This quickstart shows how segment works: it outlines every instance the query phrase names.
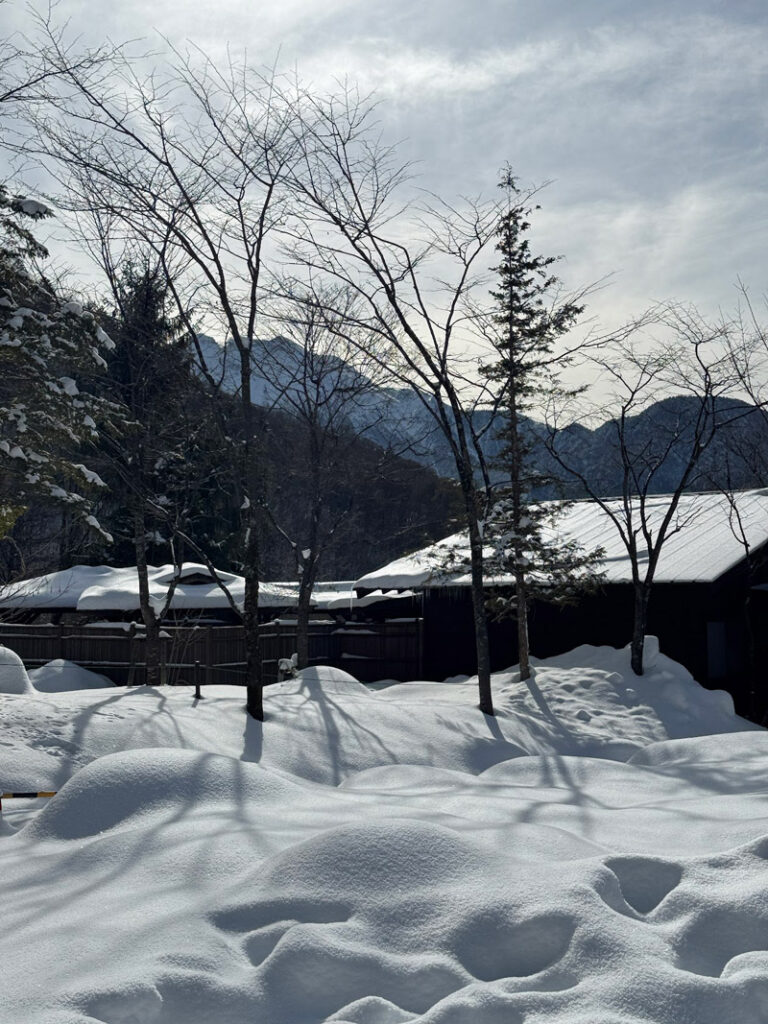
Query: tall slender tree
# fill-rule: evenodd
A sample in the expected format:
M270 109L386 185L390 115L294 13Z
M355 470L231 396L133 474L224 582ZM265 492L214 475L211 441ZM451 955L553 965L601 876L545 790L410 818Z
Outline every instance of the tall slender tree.
M506 480L489 514L484 535L492 554L487 563L488 573L511 574L514 579L514 598L496 597L493 603L498 615L516 615L521 679L530 678L528 611L534 597L564 602L591 579L600 556L581 552L577 545L557 538L556 521L562 510L560 503L534 501L535 492L554 481L540 471L533 457L536 440L525 418L538 409L555 386L559 387L557 372L573 358L573 347L556 352L556 343L575 325L584 307L576 301L557 301L558 278L550 271L558 257L533 254L527 235L530 225L529 193L522 193L509 167L503 172L500 185L505 195L505 208L498 223L496 248L500 256L496 286L491 292L495 306L486 321L487 335L497 357L482 370L498 391L502 447L496 461Z
M361 425L360 418L382 375L373 359L362 360L357 348L338 335L330 310L340 299L334 292L326 303L322 295L295 294L288 296L277 312L283 336L266 346L260 370L274 394L273 406L289 413L296 426L297 445L293 457L306 482L302 493L295 495L293 503L301 506L292 531L266 495L265 505L269 518L280 536L292 547L299 590L297 612L296 660L300 669L307 667L309 658L309 623L312 594L325 550L350 519L354 507L349 492L343 498L336 483L364 433L376 423L369 413L367 425Z
M471 585L480 710L493 715L487 612L485 606L482 524L489 506L490 484L482 441L474 414L488 398L488 389L476 376L477 359L467 355L467 339L472 333L471 297L498 219L498 203L467 200L455 208L435 197L421 205L407 197L408 169L397 164L395 151L383 145L374 121L374 108L350 88L329 99L303 95L298 109L302 115L301 159L292 170L292 184L301 208L294 229L296 240L292 257L310 277L333 282L356 297L359 306L344 335L368 354L368 340L375 339L378 363L396 384L411 388L414 404L433 420L450 449L462 495L470 552ZM344 321L345 310L333 308L333 315Z

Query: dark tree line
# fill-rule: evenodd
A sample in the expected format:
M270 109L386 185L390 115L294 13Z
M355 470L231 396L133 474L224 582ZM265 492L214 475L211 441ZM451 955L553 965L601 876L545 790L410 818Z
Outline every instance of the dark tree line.
M203 552L220 570L243 572L235 466L229 461L223 435L235 437L243 430L238 399L220 388L213 389L198 370L195 350L171 303L168 288L156 267L128 266L113 282L112 306L95 311L113 343L98 374L89 376L89 399L106 403L121 414L100 424L99 439L73 449L72 460L85 459L106 486L90 497L100 524L111 540L90 531L67 530L60 509L30 499L11 535L26 552L23 568L29 574L59 569L75 562L137 564L141 582L142 618L150 631L160 616L152 613L146 588L146 566L200 559ZM310 409L303 418L289 408L253 407L252 415L261 473L261 499L268 512L261 524L263 579L298 580L296 556L313 518L324 518L312 579L353 579L373 567L438 538L451 529L457 510L456 485L370 440L343 416L321 440L329 452L320 457ZM67 546L32 544L49 520L51 534L66 535ZM285 535L298 538L295 545L285 543ZM321 483L322 511L316 504Z

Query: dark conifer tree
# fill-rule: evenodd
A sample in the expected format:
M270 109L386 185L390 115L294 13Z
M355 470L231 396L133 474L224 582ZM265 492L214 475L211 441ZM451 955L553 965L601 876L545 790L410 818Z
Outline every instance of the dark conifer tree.
M174 585L170 586L160 609L149 592L148 567L152 553L158 561L181 565L185 550L179 538L189 533L196 505L205 505L198 491L211 478L202 465L199 433L206 420L200 411L202 399L181 324L168 313L167 284L153 267L128 265L114 286L115 310L112 328L115 346L108 361L110 397L123 409L124 427L107 438L105 476L110 484L111 520L117 540L116 560L134 561L137 566L141 615L146 631L147 682L152 686L160 682L159 622L170 606Z

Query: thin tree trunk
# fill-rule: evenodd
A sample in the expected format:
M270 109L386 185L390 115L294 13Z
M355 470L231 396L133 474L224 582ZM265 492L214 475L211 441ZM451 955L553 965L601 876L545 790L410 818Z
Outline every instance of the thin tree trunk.
M647 614L651 588L649 582L637 582L635 586L634 601L634 612L633 631L631 645L631 667L633 672L639 676L643 675L643 662L644 642L647 623Z
M140 612L145 628L144 650L146 685L155 687L161 684L160 661L160 626L150 600L148 578L146 524L140 497L134 511L134 542L138 580Z
M264 721L263 700L263 682L258 613L258 576L253 574L251 559L247 559L245 569L245 593L243 615L243 621L246 655L247 712L258 721Z
M297 658L297 668L302 669L307 667L309 663L309 627L310 607L313 584L310 570L305 567L300 582L297 615L296 650Z
M310 604L316 576L320 528L324 497L322 492L321 465L322 432L316 419L312 418L310 424L311 479L312 483L312 500L308 542L306 547L300 553L299 590L297 620L297 668L302 669L308 666L309 660L309 628Z
M245 589L243 615L243 623L246 654L246 662L247 710L250 715L260 721L264 720L263 702L263 676L258 612L260 555L258 527L254 504L246 512L247 525L245 537L244 567Z
M521 681L529 679L531 675L528 627L528 598L526 582L523 576L517 576L516 582L517 627L518 647L518 657Z
M530 667L528 624L528 591L525 574L521 569L525 552L522 547L520 531L522 518L524 513L522 487L522 458L520 432L517 403L517 384L514 372L510 371L508 386L509 451L511 456L509 466L512 502L513 524L515 541L514 546L517 630L518 644L518 657L521 681L529 679L531 674ZM513 322L509 324L509 359L514 363L514 348L515 326ZM510 311L513 306L510 300Z
M494 715L491 686L490 653L484 583L483 541L478 517L477 494L471 465L468 456L461 460L457 458L457 467L465 505L469 539L471 572L471 588L477 664L479 703L480 710L489 715ZM462 437L464 431L458 430ZM466 454L466 445L463 450Z
M490 653L484 586L482 539L475 514L471 520L469 529L471 564L471 586L476 645L479 700L479 707L485 714L494 715L491 686Z
M258 612L259 578L261 568L258 505L257 499L258 481L258 472L254 442L254 418L251 400L251 343L246 347L240 347L241 393L241 406L243 419L242 478L244 485L244 517L245 525L243 571L245 582L243 621L246 655L247 712L258 721L264 721L263 698L263 676Z

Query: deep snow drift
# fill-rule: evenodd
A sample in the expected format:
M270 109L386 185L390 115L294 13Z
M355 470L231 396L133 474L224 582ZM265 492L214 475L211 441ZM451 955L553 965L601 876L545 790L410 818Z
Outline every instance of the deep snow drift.
M768 733L734 716L728 696L702 690L682 668L660 655L642 680L630 675L627 651L584 648L536 665L534 679L522 684L514 671L494 677L495 719L478 712L473 680L393 685L374 692L336 670L317 670L268 690L264 726L245 717L241 690L213 688L198 702L190 690L105 689L0 694L0 785L4 790L61 790L42 809L6 801L0 840L3 910L0 934L0 1020L22 1024L292 1024L331 1021L353 1024L729 1024L766 1024L768 1008Z

